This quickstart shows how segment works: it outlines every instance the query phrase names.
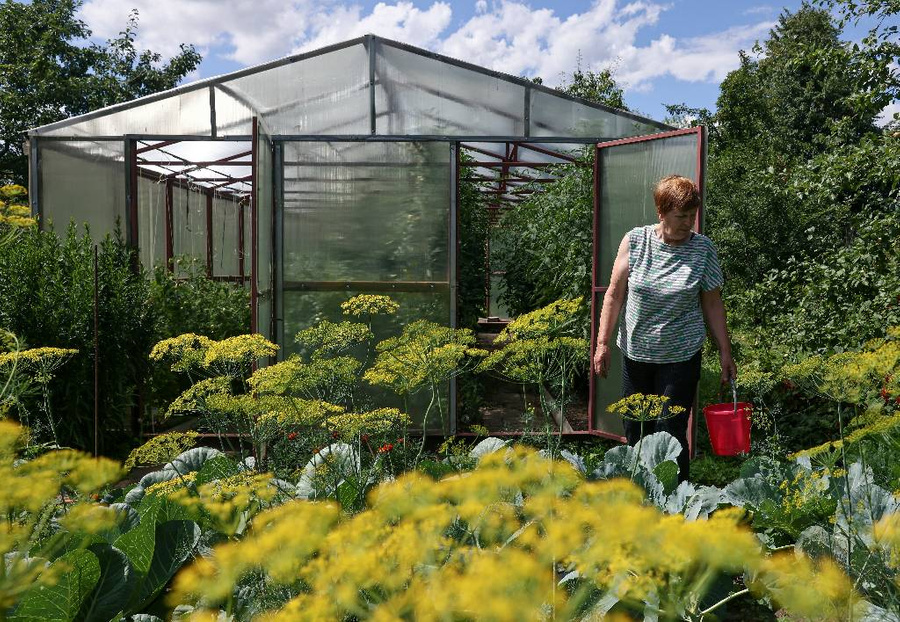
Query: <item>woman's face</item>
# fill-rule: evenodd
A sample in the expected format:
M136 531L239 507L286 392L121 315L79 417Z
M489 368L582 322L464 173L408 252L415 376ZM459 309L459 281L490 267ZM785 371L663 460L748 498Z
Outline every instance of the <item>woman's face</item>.
M689 238L697 216L697 208L692 208L684 211L678 209L674 209L664 215L658 214L659 220L661 224L662 233L666 241L680 242Z

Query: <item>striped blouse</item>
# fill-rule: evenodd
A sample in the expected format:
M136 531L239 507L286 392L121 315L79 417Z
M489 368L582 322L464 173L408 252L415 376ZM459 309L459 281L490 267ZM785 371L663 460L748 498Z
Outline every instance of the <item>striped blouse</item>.
M627 357L637 361L655 363L670 363L688 360L702 347L706 336L706 329L700 304L699 291L709 291L722 286L724 280L715 249L711 239L693 232L689 241L677 246L666 244L654 233L655 224L632 229L629 233L629 271L627 295L623 313L624 318L619 327L618 346Z

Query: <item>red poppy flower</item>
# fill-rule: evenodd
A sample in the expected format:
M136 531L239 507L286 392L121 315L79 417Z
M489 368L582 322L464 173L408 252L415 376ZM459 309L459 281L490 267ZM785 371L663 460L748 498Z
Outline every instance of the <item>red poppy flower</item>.
M394 445L390 443L388 443L378 448L378 453L386 453L392 451L394 447Z
M297 438L297 434L296 432L292 432L287 435L287 439L291 441L295 440Z
M880 395L882 399L886 402L890 402L890 395L884 387L880 391Z
M368 434L362 434L361 436L361 440L366 443L368 443L369 439L370 438Z

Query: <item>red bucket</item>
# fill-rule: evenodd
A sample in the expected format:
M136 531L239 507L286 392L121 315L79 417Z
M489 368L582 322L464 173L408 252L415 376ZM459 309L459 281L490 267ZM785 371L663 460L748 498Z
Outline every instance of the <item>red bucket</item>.
M737 402L736 407L733 402L708 405L703 410L713 450L716 455L733 455L750 453L750 435L752 407L750 403L742 402Z

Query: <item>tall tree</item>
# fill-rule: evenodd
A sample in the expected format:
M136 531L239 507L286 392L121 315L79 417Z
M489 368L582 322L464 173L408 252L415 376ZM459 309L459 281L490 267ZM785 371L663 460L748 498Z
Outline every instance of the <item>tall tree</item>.
M606 68L595 72L589 69L583 69L580 55L577 61L576 68L571 75L571 79L564 75L563 83L556 89L565 93L622 110L629 110L624 101L623 89L616 82L612 69Z
M34 0L28 3L5 0L0 6L0 181L24 184L27 172L23 143L27 129L176 86L189 73L199 65L201 58L193 46L182 44L180 53L164 63L160 54L149 51L138 52L136 45L138 14L133 11L125 28L118 37L102 45L90 43L91 30L75 16L82 0Z
M808 170L837 168L823 163L843 156L868 136L880 133L874 120L890 99L890 58L876 58L841 39L841 29L827 11L805 4L795 13L783 12L768 39L755 47L752 54L742 54L740 67L728 75L721 86L710 149L708 185L708 228L717 241L728 276L747 285L757 282L759 275L783 264L791 256L812 256L826 247L849 242L862 204L850 198L843 202L832 196L832 203L810 197L817 187L808 187Z

